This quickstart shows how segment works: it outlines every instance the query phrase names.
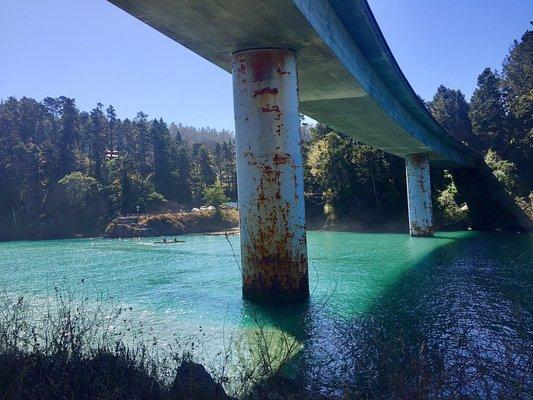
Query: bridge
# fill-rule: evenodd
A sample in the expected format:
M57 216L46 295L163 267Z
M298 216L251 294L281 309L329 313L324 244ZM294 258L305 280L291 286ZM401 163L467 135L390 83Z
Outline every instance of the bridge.
M305 223L302 156L299 129L299 111L351 137L405 159L410 234L414 236L432 236L433 232L430 180L430 165L449 169L470 171L480 163L481 155L454 138L434 120L413 90L397 64L379 28L366 0L109 0L114 4L191 50L232 74L233 82L237 163L238 197L241 220L241 246L243 277L243 294L246 298L275 300L308 298L309 293ZM470 175L462 173L463 181L468 187Z

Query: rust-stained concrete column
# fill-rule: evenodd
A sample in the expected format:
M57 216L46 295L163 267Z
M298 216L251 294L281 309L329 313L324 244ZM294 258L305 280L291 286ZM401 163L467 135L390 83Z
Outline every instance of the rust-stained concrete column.
M415 236L432 236L434 233L431 194L429 157L424 154L413 154L405 157L406 167L407 192L408 198L409 227L410 235Z
M270 301L307 299L309 293L303 187L303 171L299 128L298 91L296 53L287 49L253 49L234 53L232 59L237 164L238 198L240 214L240 231L243 286L243 297L250 299Z

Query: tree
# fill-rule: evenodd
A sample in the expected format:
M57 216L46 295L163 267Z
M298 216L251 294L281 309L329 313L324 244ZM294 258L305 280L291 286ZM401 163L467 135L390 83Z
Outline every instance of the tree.
M133 124L134 129L133 132L133 140L132 147L135 151L137 166L141 174L148 173L150 169L149 162L150 164L149 156L150 152L149 145L150 140L149 136L147 120L147 115L142 112L138 112Z
M485 161L491 169L493 173L500 183L502 183L509 194L514 197L516 195L518 187L516 172L516 167L513 163L503 159L493 150L489 150L485 157Z
M216 175L214 170L211 156L206 145L197 143L193 146L192 155L193 162L192 165L193 193L193 198L197 200L201 199L202 190L206 187L214 184L216 180Z
M94 231L97 221L108 221L113 215L137 212L158 211L167 201L181 205L196 205L203 200L202 189L212 185L219 179L226 193L236 198L236 178L232 136L229 132L205 128L198 129L179 125L180 131L200 135L191 157L191 135L181 141L177 124L172 125L172 135L163 119L148 122L146 114L139 112L134 121L117 119L115 107L99 104L89 112L77 110L74 98L47 98L40 102L30 98L0 100L0 214L1 238L30 237L53 235L58 236L68 235L74 232ZM82 214L75 218L74 210L63 211L71 207L80 207L79 200L72 197L71 188L83 189L90 179L98 184L98 197L104 205L95 209L90 221ZM106 149L119 151L118 158L106 158ZM212 158L216 151L216 163ZM79 224L83 219L87 224Z
M152 140L152 144L154 155L154 163L155 185L156 190L166 196L171 196L176 195L175 178L173 174L173 164L172 153L175 151L174 144L171 139L168 128L161 118L160 120L153 120L150 129L150 136Z
M116 146L115 142L117 134L116 129L117 131L117 119L116 112L113 106L110 104L106 110L107 122L107 149L111 151L115 150Z
M526 197L533 189L532 185L533 179L533 31L527 31L522 37L520 43L516 40L503 66L503 85L506 108L509 115L508 124L509 136L506 153L501 155L516 164L518 174L522 183L521 194Z
M80 172L73 172L60 180L56 188L55 199L50 205L54 208L50 211L58 225L64 227L67 231L74 232L78 230L85 232L90 232L96 230L102 222L107 210L103 189L96 179Z
M105 138L107 122L104 114L102 110L102 104L98 103L97 107L92 110L90 114L89 125L87 126L89 139L90 155L92 162L91 174L99 180L103 179L102 172L105 156L106 136Z
M235 144L234 140L230 140L222 142L221 149L222 166L221 179L224 184L225 188L225 192L231 199L236 199L237 195L237 188L236 165L236 155Z
M503 93L500 88L501 84L500 77L494 72L490 68L486 68L478 78L477 87L473 94L470 104L469 116L472 122L473 133L479 138L485 149L492 148L501 154L505 153L507 140L507 130L506 123L507 118L505 114Z
M59 104L61 108L59 146L59 167L58 176L63 176L75 169L74 147L79 135L77 118L78 116L78 110L76 109L74 99L68 98L63 96L59 98Z
M448 171L444 171L443 178L444 184L442 189L437 189L435 195L435 220L440 223L440 225L448 229L466 229L468 225L468 207L464 204L458 204L458 198L460 197L452 176Z
M218 180L214 185L207 187L203 189L203 196L205 201L207 205L212 206L218 209L222 205L229 201L229 198L225 196L224 189Z
M431 102L428 103L428 108L436 120L451 134L464 143L471 145L476 145L472 132L472 126L468 116L469 110L469 106L460 90L453 90L441 85L437 91Z
M403 196L405 184L403 166L398 158L330 131L325 135L312 132L312 138L307 157L306 187L321 192L328 225L350 220L366 223L383 221L405 208Z
M191 174L191 159L188 147L183 143L179 143L174 154L174 169L173 174L175 178L176 191L180 195L175 199L183 204L190 204L192 201L192 187L191 183L192 179Z
M530 130L533 126L533 31L526 31L522 37L520 42L515 41L508 56L504 62L503 67L504 76L503 85L505 92L508 109L516 118L521 130Z

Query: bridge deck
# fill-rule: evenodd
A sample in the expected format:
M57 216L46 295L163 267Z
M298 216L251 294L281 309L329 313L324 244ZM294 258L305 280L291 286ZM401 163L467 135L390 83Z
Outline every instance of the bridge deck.
M227 71L231 72L231 53L238 50L262 47L287 47L298 51L299 94L301 111L311 117L363 142L399 156L416 153L428 153L433 165L452 167L470 165L478 159L478 155L451 136L432 118L415 94L394 59L365 0L168 0L110 0L115 4L174 40Z

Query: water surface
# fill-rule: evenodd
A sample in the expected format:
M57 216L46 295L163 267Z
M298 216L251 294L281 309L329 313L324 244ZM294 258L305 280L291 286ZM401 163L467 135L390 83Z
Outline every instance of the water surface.
M181 237L186 243L156 244L159 239L88 239L8 242L0 243L0 289L12 294L23 293L37 299L48 297L58 285L89 295L100 293L132 308L136 318L149 326L163 344L177 334L195 335L200 329L209 339L204 351L214 353L221 348L225 334L257 330L258 321L299 340L301 349L294 361L300 372L299 380L327 395L342 395L346 387L365 392L373 381L385 392L397 390L398 376L406 382L436 375L436 368L456 371L472 381L462 393L495 396L512 384L521 386L512 393L520 398L530 386L532 329L532 236L497 233L456 232L439 234L433 238L414 238L401 234L370 234L335 232L308 232L311 297L308 305L276 307L255 305L241 299L238 237L191 235ZM440 393L453 390L455 377L446 377ZM406 363L413 366L412 370L402 367Z

